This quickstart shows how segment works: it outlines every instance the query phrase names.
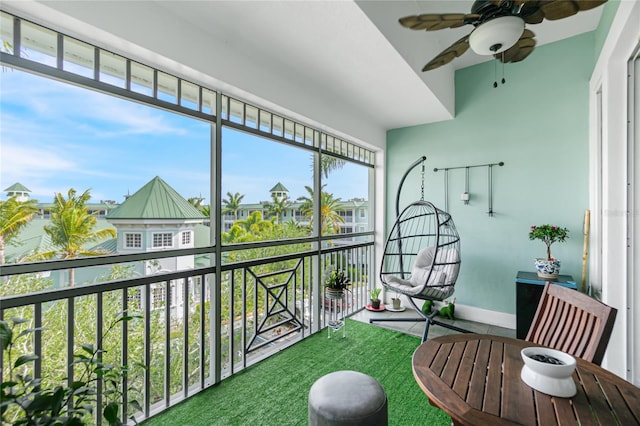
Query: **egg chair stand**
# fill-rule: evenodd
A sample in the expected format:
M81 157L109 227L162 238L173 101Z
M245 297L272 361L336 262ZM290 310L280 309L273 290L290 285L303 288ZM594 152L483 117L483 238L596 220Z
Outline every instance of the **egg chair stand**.
M460 239L454 223L449 213L439 209L430 202L424 200L424 163L427 158L423 156L410 166L401 179L396 197L396 220L387 238L380 268L380 279L383 287L391 291L407 296L409 303L418 315L418 318L372 318L368 322L425 322L425 329L421 341L426 341L430 325L438 325L458 332L469 333L469 331L435 319L439 311L426 314L416 305L415 299L435 301L443 301L453 294L460 266ZM411 169L422 164L422 176L421 199L410 204L400 213L399 209L400 193L404 182Z

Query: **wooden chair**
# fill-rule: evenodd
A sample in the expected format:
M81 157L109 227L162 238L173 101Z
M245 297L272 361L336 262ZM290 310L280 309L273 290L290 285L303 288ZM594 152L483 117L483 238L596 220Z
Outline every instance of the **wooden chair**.
M611 335L617 312L615 308L610 307L591 297L578 291L547 282L544 289L530 328L525 340L562 351L600 365L608 344Z

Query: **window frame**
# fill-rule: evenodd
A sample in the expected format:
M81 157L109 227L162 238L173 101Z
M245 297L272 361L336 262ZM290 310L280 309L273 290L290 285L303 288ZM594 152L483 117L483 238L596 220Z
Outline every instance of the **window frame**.
M127 249L135 249L142 248L142 233L140 232L124 232L124 248ZM133 245L129 244L129 237L133 238Z
M173 248L174 246L173 242L174 236L173 232L152 232L152 249L158 249ZM156 245L156 239L158 236L160 239L160 245ZM171 242L170 244L166 245L167 241Z

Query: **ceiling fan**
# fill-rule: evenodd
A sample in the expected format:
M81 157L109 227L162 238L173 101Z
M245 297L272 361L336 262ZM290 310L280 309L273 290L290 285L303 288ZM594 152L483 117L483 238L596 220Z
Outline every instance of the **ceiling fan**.
M525 24L537 24L545 20L559 20L604 4L608 0L475 0L472 6L471 13L427 14L409 16L398 19L401 25L410 29L431 31L449 28L456 28L465 25L474 25L474 29L439 54L423 67L422 71L428 71L444 65L465 53L470 48L479 55L492 55L504 63L518 62L526 58L533 50L536 44L533 32L525 28Z

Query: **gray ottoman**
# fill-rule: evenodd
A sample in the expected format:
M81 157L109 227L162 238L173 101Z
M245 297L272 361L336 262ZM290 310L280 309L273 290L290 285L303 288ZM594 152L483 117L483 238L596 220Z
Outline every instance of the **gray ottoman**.
M309 393L308 406L309 412L308 417L310 426L339 425L352 425L383 426L388 424L387 401L386 394L380 383L373 378L365 374L353 371L338 371L326 375L317 380L312 386Z

